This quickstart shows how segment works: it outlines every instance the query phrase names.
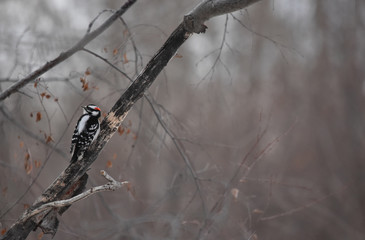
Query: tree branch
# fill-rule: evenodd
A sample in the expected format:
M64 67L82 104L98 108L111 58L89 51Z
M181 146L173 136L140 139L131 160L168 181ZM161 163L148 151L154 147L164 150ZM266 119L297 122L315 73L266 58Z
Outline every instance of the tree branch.
M236 11L244 8L260 0L205 0L200 3L190 12L184 16L184 26L187 31L194 33L204 33L207 27L203 23L213 17Z
M101 124L101 130L99 135L80 160L69 165L60 175L45 191L27 211L32 211L43 205L63 198L85 173L96 159L106 144L116 131L124 119L135 102L139 100L174 55L179 48L189 37L193 31L186 28L185 20L177 27L167 40L121 97L117 101L104 119ZM199 24L203 24L203 22L211 17L225 13L230 10L235 11L239 7L243 8L259 0L235 1L221 1L210 1L216 3L221 2L227 4L231 3L235 6L231 8L226 7L220 10L214 10L210 9L216 7L221 7L221 5L210 5L205 1L198 5L189 15L200 19ZM36 228L52 210L46 210L20 223L15 223L1 239L22 239L26 238L30 231ZM82 49L90 40L77 46L78 50ZM12 93L6 95L0 94L0 101ZM126 4L130 3L127 8L136 1L129 0ZM195 14L200 12L204 15L200 17ZM207 13L203 10L206 5ZM122 7L118 12L124 8Z
M129 8L131 6L137 1L135 0L128 0L122 7L111 16L98 28L91 32L88 31L81 40L68 50L64 52L62 52L59 56L52 60L46 63L41 67L34 71L24 78L18 81L0 94L0 101L2 101L23 87L55 66L64 61L70 57L75 53L83 49L88 43L94 39L109 27L111 26L113 22L126 12Z
M46 210L48 210L52 208L60 208L66 206L68 206L74 203L84 199L98 192L107 191L114 191L120 188L124 185L130 183L127 181L119 182L115 180L103 170L99 171L103 177L104 176L109 182L108 183L101 186L94 187L86 191L71 198L64 200L60 200L44 204L37 208L33 210L25 212L19 221L23 222L32 217Z

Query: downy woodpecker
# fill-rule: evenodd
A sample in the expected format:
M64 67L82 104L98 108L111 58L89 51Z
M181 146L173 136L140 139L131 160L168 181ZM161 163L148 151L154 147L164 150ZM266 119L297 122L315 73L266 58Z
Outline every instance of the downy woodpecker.
M72 157L71 162L72 163L78 160L83 154L87 149L90 144L95 140L98 135L100 131L99 117L101 116L101 112L100 108L93 104L88 105L83 107L84 111L82 116L79 119L76 126L72 137L71 148L70 153L73 153Z

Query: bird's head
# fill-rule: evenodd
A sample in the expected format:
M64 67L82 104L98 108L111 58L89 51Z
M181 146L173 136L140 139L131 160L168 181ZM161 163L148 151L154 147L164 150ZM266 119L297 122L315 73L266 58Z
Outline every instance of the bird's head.
M101 113L101 109L97 106L93 104L90 104L86 106L81 107L84 109L84 113L87 113L91 115L96 117L100 117Z

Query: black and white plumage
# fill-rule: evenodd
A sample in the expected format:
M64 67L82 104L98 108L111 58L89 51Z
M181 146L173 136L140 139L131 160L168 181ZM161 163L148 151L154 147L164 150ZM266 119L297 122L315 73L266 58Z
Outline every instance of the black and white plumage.
M99 117L101 116L101 112L100 108L93 104L90 104L84 107L83 106L84 111L83 115L79 119L76 126L72 138L71 149L70 153L73 153L71 163L77 161L79 157L83 154L88 147L98 135L100 131Z

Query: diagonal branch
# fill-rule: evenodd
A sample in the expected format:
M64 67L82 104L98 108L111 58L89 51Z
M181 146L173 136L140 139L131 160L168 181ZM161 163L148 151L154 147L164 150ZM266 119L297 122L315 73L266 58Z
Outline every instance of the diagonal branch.
M204 24L204 22L215 16L221 15L233 12L244 8L256 2L261 0L204 0L198 4L193 10L184 16L184 27L191 32L198 33L204 33L207 28Z
M42 205L61 199L78 181L86 172L98 156L100 152L118 128L135 102L142 97L144 93L156 78L157 76L167 64L170 59L174 56L177 50L185 41L191 35L184 29L181 23L167 40L160 50L155 55L136 79L115 104L112 109L104 119L101 124L101 130L99 136L85 153L82 159L69 165L35 202L27 211L31 211ZM5 234L2 239L25 239L31 231L38 226L51 210L47 210L26 220L25 222L17 220Z
M168 136L170 137L174 144L180 155L183 159L188 169L192 176L201 200L202 202L202 206L205 216L206 210L206 209L202 191L196 174L192 164L191 161L186 153L180 140L176 136L172 130L170 130L157 111L155 106L154 105L154 99L147 93L149 92L146 92L143 94L155 115L158 121ZM82 49L85 51L102 60L107 63L107 64L127 78L132 82L134 81L126 74L117 67L101 56L89 50L85 49Z
M164 44L158 51L121 97L119 98L101 124L101 130L98 137L85 153L83 157L78 161L69 165L32 205L28 211L31 211L47 203L61 199L78 181L84 175L91 165L97 158L101 151L116 131L124 119L135 102L139 100L157 77L183 43L188 39L192 32L191 30L187 30L186 25L183 21L169 37ZM17 221L5 234L1 239L24 239L28 236L29 232L37 228L50 211L50 210L41 213L28 219L24 222ZM259 0L241 0L246 4L241 4L240 7L243 8ZM233 4L237 0L220 0L223 2L230 2ZM128 7L136 1L130 0L126 4ZM0 96L0 101L10 95L11 93L1 98L2 94ZM85 44L79 46L79 50L88 43L86 41ZM211 17L218 15L216 11ZM201 19L208 20L206 16ZM223 11L219 14L227 13ZM233 11L238 10L236 7ZM118 12L124 8L122 7Z
M83 49L88 43L94 39L109 27L111 26L113 22L126 12L129 8L131 6L137 1L135 0L128 0L123 6L105 21L102 25L91 32L88 31L81 40L68 50L62 53L57 57L51 61L47 62L41 67L34 71L24 78L18 81L12 85L7 89L0 94L0 101L2 101L23 87L55 66L64 61L70 57L75 53Z

